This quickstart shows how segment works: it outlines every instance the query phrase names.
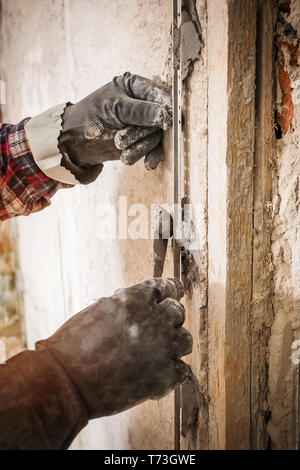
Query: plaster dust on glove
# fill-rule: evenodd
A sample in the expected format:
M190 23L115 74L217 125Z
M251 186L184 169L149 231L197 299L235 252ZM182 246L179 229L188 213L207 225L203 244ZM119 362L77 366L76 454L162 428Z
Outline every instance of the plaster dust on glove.
M167 130L172 124L172 115L171 98L167 90L153 81L126 71L124 74L113 78L113 80L75 104L68 103L64 110L62 118L62 128L58 141L58 146L61 154L65 156L62 162L62 166L69 170L80 183L87 184L93 181L102 169L102 165L107 161L121 160L128 165L134 165L140 158L148 156L147 167L152 169L157 167L162 152L151 153L160 143L163 135L163 130ZM92 166L96 168L96 172L91 171ZM153 155L154 161L150 162Z

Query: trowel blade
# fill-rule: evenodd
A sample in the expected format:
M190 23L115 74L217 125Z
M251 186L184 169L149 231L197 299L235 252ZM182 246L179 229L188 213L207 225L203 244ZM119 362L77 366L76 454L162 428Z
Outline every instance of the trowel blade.
M169 238L173 237L173 219L170 213L165 210L164 208L160 207L158 211L157 218L155 224L156 226L154 231L153 254L153 277L162 277L163 273L168 243Z

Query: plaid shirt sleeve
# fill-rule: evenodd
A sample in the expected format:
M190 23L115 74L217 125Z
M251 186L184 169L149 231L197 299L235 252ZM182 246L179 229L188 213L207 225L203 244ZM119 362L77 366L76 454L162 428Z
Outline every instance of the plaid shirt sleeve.
M62 183L49 178L42 172L34 161L24 128L30 117L15 125L7 124L3 124L0 129L0 221L21 215L27 215L41 210L50 204L51 197L55 194L58 189L73 187L73 185Z

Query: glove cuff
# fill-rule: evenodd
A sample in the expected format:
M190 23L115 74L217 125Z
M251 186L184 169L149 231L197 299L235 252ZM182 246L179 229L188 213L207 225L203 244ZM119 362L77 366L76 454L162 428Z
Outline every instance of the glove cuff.
M62 129L62 122L64 111L70 103L63 103L53 107L29 120L25 126L25 131L31 150L35 162L45 175L52 179L60 182L74 185L80 183L71 171L61 164L62 156L59 150L58 140Z

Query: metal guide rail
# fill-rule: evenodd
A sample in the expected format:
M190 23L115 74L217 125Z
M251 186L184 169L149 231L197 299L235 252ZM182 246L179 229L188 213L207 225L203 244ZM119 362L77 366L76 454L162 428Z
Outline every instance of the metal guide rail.
M174 184L174 229L173 252L173 276L179 279L181 278L181 263L180 248L176 241L176 228L180 222L179 217L181 218L181 182L182 154L181 129L182 125L181 120L182 83L181 74L181 24L182 0L173 0L172 23L172 56L173 78L172 89L173 111L173 146ZM174 392L174 449L180 450L181 420L181 387L177 386Z

